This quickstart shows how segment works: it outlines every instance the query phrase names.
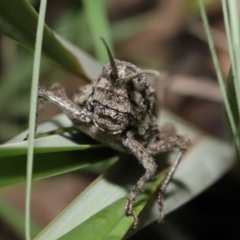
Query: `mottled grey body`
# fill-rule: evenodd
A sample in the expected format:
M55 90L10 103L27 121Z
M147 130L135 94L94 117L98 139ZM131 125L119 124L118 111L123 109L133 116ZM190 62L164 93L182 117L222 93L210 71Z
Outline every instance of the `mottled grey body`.
M149 85L147 80L146 73L156 74L156 71L143 71L132 64L114 59L104 40L103 40L108 52L111 61L105 65L100 76L91 84L79 89L74 96L72 101L68 99L63 89L60 85L56 84L49 89L39 88L38 94L39 102L51 102L60 107L78 129L82 131L96 140L117 150L130 153L136 156L146 171L136 184L130 193L125 208L126 214L133 217L133 228L137 227L138 219L132 211L132 207L134 202L144 185L154 174L157 167L153 155L176 148L180 149L179 155L170 169L165 179L160 187L159 197L158 195L159 209L161 214L160 221L163 216L162 209L164 192L175 171L183 153L190 143L186 136L176 135L173 128L166 127L160 128L156 122L156 103L155 92Z
M156 138L156 131L157 127L156 123L155 92L148 84L146 75L143 73L139 76L131 81L126 82L125 77L135 72L141 72L141 70L134 65L123 61L115 60L119 70L119 78L113 81L109 78L111 67L109 63L104 66L102 73L94 83L79 89L79 91L74 95L73 100L77 105L81 107L83 112L85 112L88 118L87 125L82 122L78 124L87 126L79 126L80 129L84 127L84 132L97 140L118 150L128 151L128 148L124 147L121 140L123 133L129 130L134 131L134 138L144 146L149 142L152 137ZM119 139L116 144L112 139ZM107 134L105 138L102 137ZM113 135L111 138L109 134ZM99 138L99 134L102 136ZM100 133L95 133L100 131Z

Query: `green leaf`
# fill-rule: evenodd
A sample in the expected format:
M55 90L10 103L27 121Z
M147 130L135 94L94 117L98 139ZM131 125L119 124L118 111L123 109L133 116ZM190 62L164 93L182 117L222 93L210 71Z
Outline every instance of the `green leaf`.
M100 161L113 159L116 155L115 151L110 149L106 152L103 146L76 132L64 132L60 135L56 132L51 130L61 127L69 127L71 123L64 114L54 117L51 122L44 123L39 126L39 132L50 132L49 136L35 139L35 151L33 171L33 179L38 179L51 176L78 169ZM27 130L14 139L5 144L0 146L0 187L25 181L26 177L26 165L27 141L22 141L27 134Z
M199 6L200 11L209 46L213 61L220 89L222 93L224 101L224 105L228 118L232 132L235 138L235 142L238 149L240 152L240 140L238 136L238 126L235 125L235 121L234 117L235 113L232 112L232 108L230 105L229 99L226 87L221 71L214 44L207 17L206 11L204 5L204 1L202 0L198 0ZM234 38L232 40L235 44L236 42L236 37L239 38L239 34L235 34L239 30L237 12L235 8L235 1L230 3L234 3L234 4L230 4L231 8L228 9L232 10L232 12L231 16L231 20L235 20L235 30L233 27L232 32L233 35L234 33ZM240 64L234 64L232 65L234 74L238 77L240 76L240 71L236 71L235 66ZM233 52L237 54L235 57L239 58L239 62L240 60L240 54L238 54L239 50L237 50ZM229 18L226 15L227 10L225 8L224 13L225 18ZM225 20L226 26L229 26L228 21ZM229 27L227 27L227 36L229 32ZM238 84L236 84L235 88L238 89ZM239 95L234 95L237 97L236 100L238 100L238 96ZM235 55L230 53L230 57L231 56ZM230 40L229 37L228 35L228 40ZM240 43L236 44L238 46L239 44ZM228 45L231 46L231 44ZM232 47L229 48L232 49ZM238 81L235 82L238 83ZM240 97L239 100L240 102Z
M52 176L71 171L76 170L89 165L101 161L111 160L116 155L114 151L110 150L104 151L103 149L91 147L82 146L80 145L78 151L72 151L56 152L52 153L50 152L38 154L34 154L33 179L39 179ZM26 180L26 155L17 155L19 156L5 157L1 157L0 164L0 187L6 186L11 184L15 184Z
M234 83L234 78L232 73L232 69L230 69L229 72L227 80L226 88L227 94L227 96L229 100L231 111L233 115L234 123L238 131L237 132L237 136L234 136L234 139L239 138L240 128L240 122L239 117L238 106L236 94L236 89Z
M39 77L41 58L42 48L42 44L44 29L45 17L47 4L47 0L41 0L40 4L39 17L37 25L37 29L35 43L33 63L33 70L31 86L30 106L29 111L29 123L28 146L27 152L26 177L26 189L25 212L25 236L26 240L31 240L31 226L30 228L31 223L30 210L31 206L31 195L32 175L33 171L34 149L35 132L36 126L36 120L37 116L36 116L38 96L38 87Z
M84 221L79 225L68 233L59 239L77 239L80 234L86 239L121 239L128 230L132 223L132 217L127 218L125 215L123 206L125 205L127 191L125 191L123 197L115 201L101 210ZM135 204L134 212L138 215L156 191L159 185L163 179L164 174L160 172L160 174L157 174L152 181L148 182L145 187L145 191L139 196ZM120 180L122 178L116 179L115 175L117 174L119 178L119 172L122 173L127 170L125 169L126 165L118 161L104 176L105 180L112 181L118 185L125 185L126 190L129 189L129 182ZM132 179L130 171L128 171L123 175L128 179ZM93 228L97 235L92 233L89 228ZM106 193L109 197L110 197L110 194ZM135 183L131 180L132 184Z
M38 16L36 12L33 8L31 4L26 0L0 0L0 32L6 35L22 45L27 48L33 51L34 47L36 32L36 28L37 24ZM59 67L72 72L90 79L95 78L99 74L100 70L98 64L92 59L80 50L74 51L77 49L72 45L57 36L46 24L44 28L43 44L42 48L43 54L50 62ZM94 62L96 66L94 69L90 69L88 65L89 61ZM98 74L95 74L95 68L98 72ZM83 59L87 61L82 62Z
M108 62L108 56L105 48L101 41L98 40L99 36L103 36L107 42L111 50L112 48L113 50L113 45L111 37L109 22L108 23L106 12L106 0L91 1L87 0L83 0L82 2L86 19L93 39L93 43L96 55L98 60L103 64L107 62Z

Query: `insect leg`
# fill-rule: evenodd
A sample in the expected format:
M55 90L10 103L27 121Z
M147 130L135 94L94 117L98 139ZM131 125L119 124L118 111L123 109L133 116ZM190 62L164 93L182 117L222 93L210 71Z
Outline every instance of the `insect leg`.
M53 84L49 89L45 89L41 87L38 88L38 100L36 116L36 121L35 132L37 129L37 125L39 116L44 107L46 103L52 103L59 107L69 118L71 121L79 123L83 122L87 122L91 120L90 119L89 117L83 109L83 108L76 104L72 101L66 96L64 88L61 85L57 84ZM28 134L25 139L23 140L27 140L28 136Z
M50 88L46 89L39 87L38 90L38 96L37 109L37 113L36 111L37 116L36 123L38 122L38 119L45 106L49 101L45 98L41 98L39 95L39 92L42 91L46 90L47 91L51 91L56 93L56 94L65 98L67 98L65 91L65 90L60 84L54 83ZM36 125L37 127L37 124Z
M189 147L190 143L188 136L184 135L177 135L175 134L170 136L170 135L165 137L160 140L153 142L147 146L147 150L149 150L151 154L155 155L156 154L167 151L175 149L186 149Z
M154 159L146 150L141 144L134 139L132 133L128 132L126 136L122 141L123 141L124 146L128 147L132 153L136 156L146 171L144 175L140 178L129 194L127 200L125 208L126 215L128 216L132 216L133 218L133 223L132 228L136 228L138 224L138 220L137 216L133 213L132 208L136 198L140 193L142 189L146 182L147 182L151 179L154 174L156 170L157 166Z
M171 165L169 170L165 178L161 184L160 187L158 195L158 202L160 214L159 220L157 221L161 222L164 216L163 211L163 197L167 187L173 176L174 172L175 172L180 161L184 153L189 146L190 145L190 141L188 137L184 135L177 135L173 134L175 135L169 136L149 145L147 149L153 154L157 154L158 153L167 151L172 150L176 148L180 149L178 154L173 164Z
M81 107L69 99L68 98L65 93L64 88L58 84L54 84L50 89L46 89L39 87L38 92L38 105L41 106L40 111L42 107L41 104L44 103L52 103L59 107L68 117L71 121L86 122L86 115Z

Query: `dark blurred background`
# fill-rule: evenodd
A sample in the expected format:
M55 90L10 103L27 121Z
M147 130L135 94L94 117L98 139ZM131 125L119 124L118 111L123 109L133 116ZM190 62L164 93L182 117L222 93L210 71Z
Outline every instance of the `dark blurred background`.
M228 135L225 125L225 120L221 96L198 9L198 1L186 0L154 0L150 1L140 0L108 0L106 12L111 27L116 58L134 63L135 65L158 70L166 74L164 106L204 131L213 136L229 141ZM167 216L163 225L152 224L135 235L132 239L240 239L240 213L239 204L240 200L239 189L240 182L239 173L239 165L209 189L186 205ZM30 80L32 71L33 54L4 36L0 36L0 143L3 143L27 128L28 121ZM56 216L93 180L96 176L75 172L35 182L33 183L32 212L33 218L41 227L45 226ZM88 23L84 15L81 1L77 0L66 1L62 0L49 0L46 18L46 22L53 30L89 53L93 55L91 34L88 27ZM221 2L216 0L209 0L206 6L208 15L223 76L226 80L230 65L222 15ZM42 60L40 84L46 86L54 82L58 82L65 86L68 96L72 95L78 86L86 84L85 80L51 66ZM20 211L24 211L25 200L24 183L1 189L1 194L5 200L17 207ZM21 239L10 226L8 226L0 216L0 240L11 239ZM41 118L41 122L48 119L59 111L55 108L50 106ZM39 7L39 0L31 1L37 12Z

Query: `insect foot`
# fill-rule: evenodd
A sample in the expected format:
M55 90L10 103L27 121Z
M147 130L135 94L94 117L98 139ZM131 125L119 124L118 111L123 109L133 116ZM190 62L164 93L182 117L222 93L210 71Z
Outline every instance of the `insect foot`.
M129 194L125 207L125 214L133 218L133 223L132 227L136 228L138 224L138 219L133 210L134 203L137 197L141 192L144 186L155 174L157 167L155 162L154 155L159 153L176 149L180 149L180 153L170 169L160 188L158 199L160 213L162 213L163 203L163 195L176 169L185 150L189 145L189 140L185 136L177 135L172 127L159 127L157 123L157 107L155 91L148 83L147 74L158 75L158 72L153 70L142 70L128 62L118 60L114 58L105 40L101 38L106 48L109 58L109 62L104 65L101 74L90 84L78 89L71 100L67 97L63 88L59 85L54 85L49 89L39 88L38 93L38 116L40 113L40 104L51 103L59 107L68 117L76 128L103 144L119 151L129 153L135 156L146 172L137 182Z

